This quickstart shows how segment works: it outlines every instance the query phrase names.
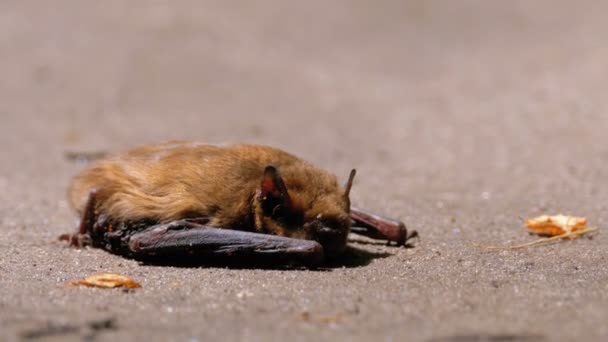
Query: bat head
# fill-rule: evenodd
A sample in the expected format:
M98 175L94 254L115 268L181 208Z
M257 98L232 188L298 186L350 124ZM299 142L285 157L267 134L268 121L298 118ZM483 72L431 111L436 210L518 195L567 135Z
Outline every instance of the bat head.
M259 230L267 233L301 239L314 240L318 242L323 246L325 255L329 257L337 255L344 251L351 223L349 194L356 171L352 170L349 179L344 188L339 188L335 182L330 182L321 175L317 176L304 177L305 181L298 182L292 178L287 184L294 183L294 190L288 189L285 182L278 169L273 166L269 165L265 169L254 203L256 225Z

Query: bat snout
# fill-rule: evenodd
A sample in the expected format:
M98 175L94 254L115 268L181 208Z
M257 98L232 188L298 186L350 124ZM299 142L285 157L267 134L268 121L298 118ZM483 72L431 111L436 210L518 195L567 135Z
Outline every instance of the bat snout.
M346 246L347 233L344 229L325 226L322 225L317 228L314 240L320 243L323 247L326 256L332 258L330 257L336 256L343 252Z

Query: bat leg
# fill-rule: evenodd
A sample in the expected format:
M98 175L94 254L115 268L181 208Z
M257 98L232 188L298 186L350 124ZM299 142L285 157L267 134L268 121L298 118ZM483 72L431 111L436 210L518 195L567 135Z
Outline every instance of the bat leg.
M85 246L91 245L91 239L88 233L94 223L96 202L97 190L94 189L89 192L89 196L87 200L83 214L78 229L75 233L69 233L60 235L59 238L60 241L68 241L69 245L74 247L81 248Z
M250 264L261 264L300 265L311 266L321 263L325 257L322 246L316 241L296 239L278 236L211 227L185 219L163 224L152 226L132 235L128 242L128 252L130 256L136 259L165 263L176 263L185 264L189 263Z
M358 208L352 207L350 214L353 221L351 232L369 237L374 239L387 240L389 242L396 242L397 246L401 246L406 244L411 238L418 237L418 233L415 230L408 233L406 226L403 222L373 214Z

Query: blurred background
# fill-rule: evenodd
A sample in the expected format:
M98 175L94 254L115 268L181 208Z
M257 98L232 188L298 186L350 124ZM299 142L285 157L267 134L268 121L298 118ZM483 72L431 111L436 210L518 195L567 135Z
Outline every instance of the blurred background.
M109 151L169 139L192 139L216 143L243 142L271 144L293 152L345 177L351 167L361 168L360 180L368 178L368 183L399 184L403 192L432 197L466 196L466 191L475 186L474 197L491 190L516 191L564 186L539 175L595 172L608 177L602 165L608 157L604 130L608 128L605 81L608 75L605 14L608 6L602 1L573 2L567 1L361 1L260 2L190 1L106 1L96 3L65 0L57 2L3 1L0 5L0 142L9 153L1 171L31 177L23 172L29 162L33 170L57 169L65 164L64 151ZM582 164L597 163L597 169L581 168ZM515 176L520 178L520 186L509 184Z
M595 226L606 223L608 163L608 84L608 1L525 0L293 1L164 1L160 0L104 1L59 0L51 1L4 0L0 2L0 222L3 246L34 243L53 255L57 246L44 245L76 223L64 195L70 179L83 165L65 160L66 152L116 151L141 144L173 139L190 139L215 143L240 142L271 144L294 153L345 178L353 166L359 170L354 191L355 203L401 219L420 232L429 247L443 249L444 257L435 260L435 250L424 250L405 273L409 279L426 279L424 287L407 287L413 298L438 298L411 306L412 313L427 312L411 323L422 329L421 336L433 336L427 324L476 324L525 326L527 320L541 316L548 308L539 303L528 315L519 315L522 306L531 302L512 289L504 291L504 319L492 321L492 307L483 306L469 315L449 314L436 294L450 292L454 297L440 299L463 309L463 294L492 296L467 282L472 277L501 278L480 263L465 269L444 269L445 262L467 256L471 249L463 234L481 241L517 241L521 236L519 216L561 212L588 216ZM573 322L592 315L598 323L606 313L597 303L605 302L606 272L595 269L588 276L587 312L578 310L573 302L570 312L543 317L562 337L576 332L608 334ZM547 261L545 279L520 277L540 300L556 299L542 290L547 283L573 288L582 286L571 274ZM601 250L592 248L584 255L570 249L571 260L605 260ZM25 307L36 296L26 291L12 294L24 301L5 303L9 308ZM437 284L438 274L455 282L449 291ZM5 270L36 257L26 255L10 264L5 260ZM342 298L330 289L318 298ZM395 306L379 312L395 316ZM392 269L377 263L381 275ZM542 265L542 251L531 256ZM500 258L493 269L502 270ZM518 276L505 272L504 279Z

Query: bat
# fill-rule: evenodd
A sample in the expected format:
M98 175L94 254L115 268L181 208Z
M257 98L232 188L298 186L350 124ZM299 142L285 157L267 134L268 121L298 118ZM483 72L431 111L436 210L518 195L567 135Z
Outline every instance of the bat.
M345 250L349 232L402 245L418 234L414 231L409 233L402 222L379 216L351 206L349 195L356 172L352 170L344 186L339 185L336 176L282 150L267 146L242 144L223 146L184 141L173 141L165 143L146 145L95 161L74 178L69 188L69 201L81 217L76 233L60 235L60 239L76 247L91 245L125 257L150 262L195 264L218 263L223 264L254 263L314 266L336 257Z

